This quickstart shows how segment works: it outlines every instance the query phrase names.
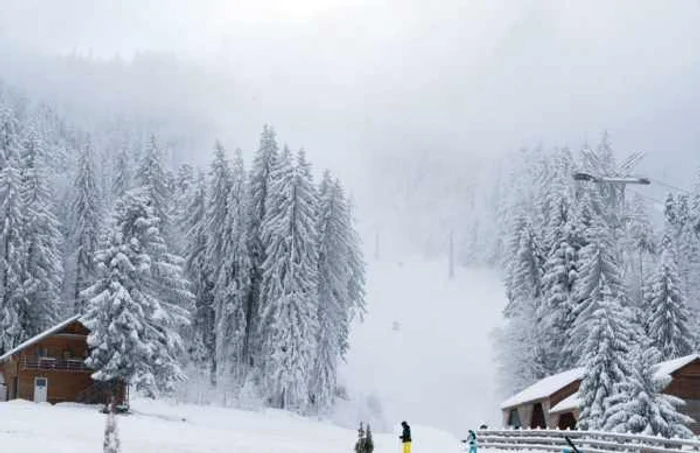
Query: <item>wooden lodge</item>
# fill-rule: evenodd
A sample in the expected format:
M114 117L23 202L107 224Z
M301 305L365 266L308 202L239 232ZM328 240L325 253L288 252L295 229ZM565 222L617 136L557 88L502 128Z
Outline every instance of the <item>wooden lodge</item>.
M584 368L577 368L541 380L505 401L501 406L504 426L512 428L524 428L575 429L578 421L580 403L578 392L584 372ZM693 355L660 363L656 375L671 376L671 380L664 393L683 399L686 404L680 410L695 420L689 427L696 435L700 434L700 355Z
M89 330L79 321L79 317L75 316L30 339L0 357L0 401L23 399L39 403L46 402L53 404L64 402L74 402L92 404L108 403L114 393L116 405L125 406L128 398L126 385L122 382L103 382L93 381L91 377L93 371L84 364L89 352L87 341Z

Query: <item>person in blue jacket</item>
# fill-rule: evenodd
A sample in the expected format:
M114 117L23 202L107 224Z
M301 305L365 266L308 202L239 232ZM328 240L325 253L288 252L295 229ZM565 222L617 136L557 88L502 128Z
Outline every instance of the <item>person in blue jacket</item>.
M469 434L467 440L467 441L469 445L469 453L477 453L478 451L477 438L475 433L473 430L469 430Z

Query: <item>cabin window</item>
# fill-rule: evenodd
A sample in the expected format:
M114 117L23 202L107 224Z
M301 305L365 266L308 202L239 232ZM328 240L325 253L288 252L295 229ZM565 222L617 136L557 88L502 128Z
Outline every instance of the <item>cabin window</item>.
M508 426L518 428L522 425L521 424L519 414L517 408L516 410L515 408L510 411L508 419Z
M72 352L70 349L66 349L64 350L63 351L63 359L71 359L73 356Z
M47 348L43 347L38 347L37 349L37 353L38 357L46 357L48 356L48 352Z

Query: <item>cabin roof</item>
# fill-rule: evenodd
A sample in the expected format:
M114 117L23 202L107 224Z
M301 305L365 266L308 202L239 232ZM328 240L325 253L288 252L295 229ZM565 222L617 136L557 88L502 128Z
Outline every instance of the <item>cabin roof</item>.
M72 317L23 342L13 349L0 356L0 363L1 363L9 359L14 355L23 350L60 331L80 319L80 315L76 315Z
M578 392L574 393L560 402L550 409L549 414L559 413L572 411L579 408L581 403Z
M656 375L670 375L675 372L688 365L696 360L700 359L700 355L696 354L692 354L690 355L671 360L659 363Z
M518 393L501 404L501 409L511 408L522 404L547 398L568 385L583 378L584 368L576 368L543 379Z
M507 409L527 403L547 398L568 385L583 378L585 368L576 368L543 379L539 381L517 394L507 400L501 405L501 409ZM700 360L700 355L696 354L690 355L659 363L656 372L656 376L669 376L675 372L688 365L696 360ZM563 400L550 410L550 413L562 412L578 408L580 403L578 396L578 391Z

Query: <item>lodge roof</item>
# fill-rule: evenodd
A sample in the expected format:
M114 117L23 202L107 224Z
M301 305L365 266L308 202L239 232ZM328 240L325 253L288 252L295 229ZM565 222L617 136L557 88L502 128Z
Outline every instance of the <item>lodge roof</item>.
M582 379L585 369L583 368L577 368L544 378L513 396L501 404L501 409L505 409L517 406L522 404L547 398L565 387L578 380Z
M500 405L501 409L507 409L524 404L548 398L560 390L574 382L582 379L584 374L585 368L577 368L547 377L537 382L513 396ZM690 355L659 363L656 372L657 376L666 376L670 375L696 360L700 360L700 355L696 354ZM550 410L550 412L560 412L577 408L579 404L577 392L562 401Z
M48 337L62 330L74 322L78 321L81 315L76 315L72 317L23 342L13 349L0 356L0 363L1 363L9 359L14 355Z

